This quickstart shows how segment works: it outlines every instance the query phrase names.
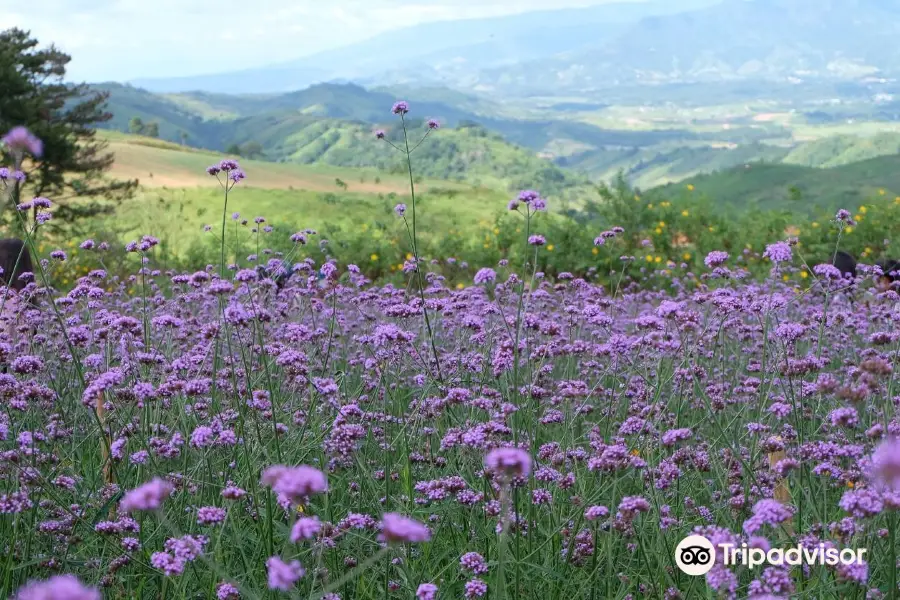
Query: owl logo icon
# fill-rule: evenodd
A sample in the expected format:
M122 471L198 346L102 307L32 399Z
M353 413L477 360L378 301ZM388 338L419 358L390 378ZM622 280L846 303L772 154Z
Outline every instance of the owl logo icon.
M703 575L710 571L715 562L715 549L712 543L705 537L698 535L691 535L682 540L675 549L675 561L680 570L686 574L692 576Z

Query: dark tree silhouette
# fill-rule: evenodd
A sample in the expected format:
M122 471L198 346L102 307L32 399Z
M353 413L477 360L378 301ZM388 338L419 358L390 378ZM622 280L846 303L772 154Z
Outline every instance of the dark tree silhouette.
M22 195L51 197L55 205L54 218L48 225L56 228L71 226L76 220L114 211L116 204L134 192L138 181L120 181L111 179L105 175L115 159L106 142L97 138L95 126L113 118L105 109L108 94L94 91L84 84L73 85L63 81L71 57L52 46L42 49L29 32L15 28L0 32L0 134L16 126L25 126L44 142L42 157L27 159L21 167L28 177ZM14 221L14 214L9 210L0 215L7 223ZM2 163L10 165L13 157L5 150Z

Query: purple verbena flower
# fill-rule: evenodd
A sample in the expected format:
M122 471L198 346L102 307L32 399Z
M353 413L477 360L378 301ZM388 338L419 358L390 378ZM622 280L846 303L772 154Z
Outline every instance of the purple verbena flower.
M43 144L41 140L33 134L24 126L16 126L0 139L6 147L15 153L22 153L26 152L39 159L43 153Z
M159 508L164 500L170 495L174 488L171 484L164 480L156 478L126 493L121 502L121 509L126 512L155 510Z
M395 513L385 513L382 519L382 537L387 543L397 542L401 543L410 542L425 542L430 540L431 536L430 530L424 525L417 521L407 518Z

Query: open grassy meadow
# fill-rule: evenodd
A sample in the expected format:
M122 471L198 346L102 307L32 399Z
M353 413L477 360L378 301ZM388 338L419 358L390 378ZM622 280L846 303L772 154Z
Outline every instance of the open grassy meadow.
M387 226L393 235L399 226L393 211L395 204L409 202L409 176L382 173L377 170L286 164L250 160L240 162L248 177L229 198L228 213L236 212L249 221L260 216L282 229L348 228L378 236ZM222 190L217 180L206 173L206 167L220 159L215 153L196 150L157 140L104 131L117 158L111 173L114 177L140 180L140 190L102 222L102 227L124 237L147 234L167 240L167 245L175 254L182 254L198 239L204 236L203 226L220 222L222 214ZM480 223L493 220L505 204L507 193L443 180L423 180L418 183L421 233L426 239L460 235Z

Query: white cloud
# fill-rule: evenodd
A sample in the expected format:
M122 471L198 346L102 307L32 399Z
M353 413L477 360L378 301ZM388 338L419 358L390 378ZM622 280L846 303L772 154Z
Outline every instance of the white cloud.
M253 0L154 0L0 0L0 28L15 26L29 30L43 43L53 43L74 56L68 72L73 79L93 81L188 75L252 67L281 62L350 43L393 29L430 21L503 15L538 9L598 4L610 0L293 0Z

